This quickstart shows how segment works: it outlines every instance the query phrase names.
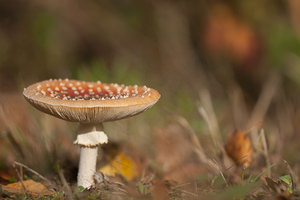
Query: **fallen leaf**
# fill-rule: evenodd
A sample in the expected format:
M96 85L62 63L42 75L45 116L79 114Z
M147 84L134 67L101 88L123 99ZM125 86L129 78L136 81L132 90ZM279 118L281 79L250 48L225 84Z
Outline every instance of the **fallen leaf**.
M160 200L170 199L169 196L169 188L165 181L157 180L156 181L152 181L153 185L153 192L152 190L153 199Z
M230 135L226 145L225 144L225 149L228 156L238 165L242 165L243 167L247 167L251 164L252 160L252 156L253 152L252 145L250 140L243 131L238 130L236 131Z
M167 173L180 166L187 163L193 162L195 159L194 154L195 156L193 144L189 138L187 130L181 126L177 124L171 124L166 127L162 129L158 129L155 131L156 145L155 150L156 156L155 160L159 166L160 166L164 173Z
M125 153L120 152L119 154L115 156L111 162L99 169L99 171L108 176L114 176L117 174L121 175L123 177L127 180L129 181L133 179L138 176L137 167L134 161L129 157L124 154Z
M168 180L172 180L181 183L187 182L191 180L195 180L199 175L208 173L208 171L203 164L189 163L187 164L181 165L169 171L164 175L164 179Z
M46 188L44 185L38 182L32 181L34 180L28 179L30 180L24 180L21 184L21 182L14 183L3 186L1 186L2 190L6 192L17 194L24 194L25 191L24 190L22 184L24 185L26 192L34 197L41 196L49 195L53 195L54 193Z

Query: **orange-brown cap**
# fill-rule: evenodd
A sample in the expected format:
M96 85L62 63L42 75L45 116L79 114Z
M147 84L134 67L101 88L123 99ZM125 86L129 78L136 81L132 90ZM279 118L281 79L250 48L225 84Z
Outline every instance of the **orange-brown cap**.
M146 110L155 104L161 96L156 90L143 86L127 86L115 84L108 84L99 82L89 82L64 79L66 80L53 80L49 80L36 83L24 89L23 94L27 101L31 103L35 107L41 111L62 119L69 121L85 123L98 123L116 120L136 115Z

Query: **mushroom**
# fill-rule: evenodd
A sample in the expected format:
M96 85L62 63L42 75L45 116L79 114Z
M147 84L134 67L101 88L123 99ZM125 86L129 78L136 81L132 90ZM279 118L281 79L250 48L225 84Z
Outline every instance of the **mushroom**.
M143 86L129 86L114 84L101 83L100 81L94 82L89 82L65 79L51 80L35 83L24 89L23 94L26 100L36 108L41 111L61 119L73 122L79 122L78 134L74 144L80 145L80 153L79 168L77 180L77 185L86 188L90 188L94 183L94 175L96 171L96 166L98 146L108 142L108 138L104 132L102 122L117 120L136 115L146 110L155 104L161 96L156 90Z

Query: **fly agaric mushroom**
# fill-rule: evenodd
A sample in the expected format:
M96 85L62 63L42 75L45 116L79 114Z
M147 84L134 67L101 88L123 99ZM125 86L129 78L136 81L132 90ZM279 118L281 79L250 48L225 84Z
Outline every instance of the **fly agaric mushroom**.
M108 84L99 82L89 82L65 79L53 80L49 80L36 83L24 89L23 94L26 100L39 110L46 113L68 121L80 123L77 138L74 144L80 145L80 158L77 184L86 188L90 188L94 183L93 177L96 170L96 164L98 148L99 144L107 143L108 140L106 135L103 131L103 122L117 120L136 115L146 110L155 104L161 96L156 90L143 86L127 86L115 84Z

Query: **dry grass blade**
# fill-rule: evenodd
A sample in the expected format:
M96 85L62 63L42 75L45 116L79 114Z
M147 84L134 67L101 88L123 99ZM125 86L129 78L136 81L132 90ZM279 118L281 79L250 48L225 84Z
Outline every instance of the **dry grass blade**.
M278 73L273 73L270 77L266 82L262 90L259 98L252 112L250 119L249 119L247 127L249 127L253 124L258 121L263 121L264 118L272 100L275 94L280 83L280 77ZM257 130L253 130L252 132L251 130L251 138L253 142L254 142L258 141L255 139L259 137L258 136ZM255 148L256 147L256 143L254 143Z
M214 144L216 148L216 149L220 149L219 142L221 141L220 138L220 134L218 122L214 111L210 94L207 89L202 89L199 94L200 98L200 106L198 106L198 110L201 115L207 124L209 129L209 133L210 133Z
M115 181L109 180L111 179L101 172L99 172L99 171L95 173L94 176L95 185L93 189L97 190L95 191L100 191L105 190L109 192L109 194L113 194L119 196L124 196L128 195L128 193L125 189L124 190L125 186L123 183Z
M298 185L298 181L297 177L298 177L294 171L286 160L283 160L283 161L287 168L289 172L291 179L292 184L292 188L295 192L296 189L299 190Z
M186 129L189 134L191 140L193 145L194 145L194 150L198 157L200 161L201 162L205 164L210 168L216 173L221 175L224 180L227 186L227 181L226 181L221 168L217 163L208 158L207 157L200 142L199 142L198 138L196 134L188 122L184 117L175 114L171 115L174 116L178 123Z
M268 148L265 135L264 130L265 129L261 129L260 134L260 138L262 139L263 151L264 156L265 156L267 167L270 166L270 160L268 152ZM270 176L271 176L271 168L268 172L267 170L267 175Z
M249 117L249 112L248 112L245 100L243 96L243 93L241 89L237 86L236 86L232 88L232 93L230 93L230 98L232 106L232 111L234 122L235 127L240 128L244 127L246 122Z
M180 125L184 127L186 129L189 134L190 138L192 142L195 147L195 149L194 149L198 156L201 162L206 163L208 162L208 159L204 152L203 148L201 144L198 139L198 138L196 134L188 122L184 117L177 115L173 114L175 115L173 115Z
M69 185L66 180L62 170L61 170L59 166L57 168L57 172L62 183L67 199L72 200L73 198L72 191Z

